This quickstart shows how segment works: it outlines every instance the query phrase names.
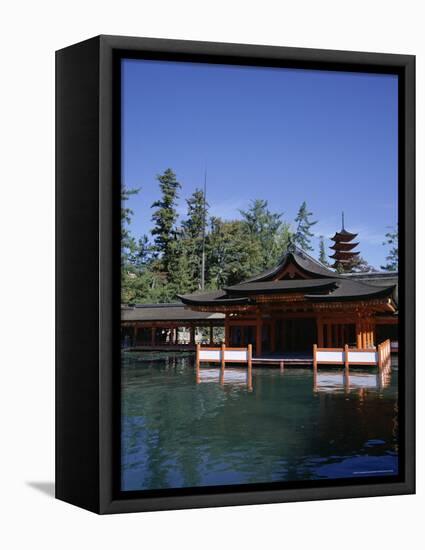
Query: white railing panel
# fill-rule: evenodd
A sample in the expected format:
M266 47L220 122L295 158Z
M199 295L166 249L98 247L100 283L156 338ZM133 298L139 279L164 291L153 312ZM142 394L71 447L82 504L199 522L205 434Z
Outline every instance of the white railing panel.
M248 354L247 350L225 350L225 361L248 361Z
M320 363L324 363L328 362L333 363L335 362L344 363L344 352L342 351L317 351L316 358L317 362Z
M348 351L348 362L351 363L361 364L366 363L378 363L378 353L374 351Z
M202 348L199 352L199 357L200 361L220 361L221 359L221 351L219 350L202 350Z

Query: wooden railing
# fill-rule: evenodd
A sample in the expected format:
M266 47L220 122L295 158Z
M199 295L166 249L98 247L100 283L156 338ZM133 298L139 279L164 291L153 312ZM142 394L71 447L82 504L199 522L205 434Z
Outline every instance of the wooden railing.
M378 366L381 368L387 364L391 357L391 343L389 339L385 340L385 341L378 345Z
M196 365L198 369L201 362L216 363L220 363L222 368L224 368L226 363L246 363L250 369L252 366L252 345L250 344L245 348L226 347L224 343L219 347L202 347L199 343L196 346Z
M390 359L391 351L391 347L390 340L386 340L376 348L367 348L363 349L357 348L349 348L348 344L341 348L318 348L316 344L313 347L313 367L316 368L320 364L336 365L340 364L346 367L350 365L378 366L380 368L384 367Z

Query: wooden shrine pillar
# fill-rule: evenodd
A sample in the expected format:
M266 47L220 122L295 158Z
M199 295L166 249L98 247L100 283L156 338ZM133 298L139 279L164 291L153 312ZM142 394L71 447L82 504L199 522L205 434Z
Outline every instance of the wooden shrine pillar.
M319 349L324 347L323 321L321 319L317 319L317 341Z
M256 353L257 357L261 356L262 350L262 322L261 313L257 311L256 324Z
M361 328L361 324L360 322L356 322L356 346L358 349L362 348L362 343Z
M135 346L137 345L138 329L137 323L135 323L133 329L133 345Z
M190 326L190 345L195 345L195 328L194 326Z
M156 334L156 327L152 327L151 330L151 346L153 347L155 346Z
M270 327L271 351L272 353L276 351L276 320L272 318L271 320Z
M334 323L332 325L332 346L330 347L338 347L338 324Z
M344 325L340 323L338 326L339 328L339 347L344 347L345 343L344 336Z
M332 344L332 324L328 322L326 325L327 329L326 331L327 333L327 338L326 347L330 348L333 347Z
M226 315L225 322L225 344L226 346L230 346L230 328L228 320Z
M213 325L211 324L209 328L209 343L211 346L214 342L213 329Z
M366 348L368 347L367 338L367 332L366 323L362 323L362 348Z

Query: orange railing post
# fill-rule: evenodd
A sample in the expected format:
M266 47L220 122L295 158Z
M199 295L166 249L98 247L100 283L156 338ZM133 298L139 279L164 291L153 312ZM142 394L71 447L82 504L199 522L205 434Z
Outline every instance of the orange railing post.
M196 344L196 368L199 369L200 365L200 344Z
M348 357L349 351L348 346L349 345L345 344L344 349L344 363L345 369L348 369L349 367L349 361Z

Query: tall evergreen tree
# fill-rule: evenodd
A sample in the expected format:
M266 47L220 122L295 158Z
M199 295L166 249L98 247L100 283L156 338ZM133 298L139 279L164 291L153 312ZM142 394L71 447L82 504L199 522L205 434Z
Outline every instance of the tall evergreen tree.
M239 220L228 221L224 221L219 218L213 217L210 222L210 230L207 237L207 277L208 287L216 289L228 285L239 283L244 279L258 272L258 266L261 262L262 252L258 241L252 239L246 227L245 223Z
M262 252L258 269L260 271L269 267L273 264L276 254L279 253L276 249L277 241L276 239L277 233L282 224L281 217L282 213L272 213L269 209L267 200L256 199L250 202L248 210L239 210L245 223L252 240L257 241Z
M291 226L289 222L283 221L280 226L275 235L275 239L274 250L270 258L270 264L266 266L266 268L274 266L278 264L282 258L286 253L289 245L293 238L293 235L291 230Z
M130 227L132 217L134 214L133 210L126 205L126 203L132 195L138 194L141 188L128 189L123 187L121 191L121 263L123 267L127 266L132 260L133 256L137 250L137 243L131 232Z
M183 231L183 235L186 242L186 252L188 256L188 267L190 271L190 275L199 288L201 288L202 250L203 252L204 228L204 224L206 224L208 213L208 204L205 199L203 191L197 188L188 200L187 198L187 219L182 223Z
M398 231L397 230L393 231L390 231L385 234L386 239L383 244L390 247L388 254L386 257L386 261L387 263L380 268L386 271L398 271Z
M152 208L156 209L151 217L154 223L154 227L151 232L154 237L154 246L155 254L160 259L159 267L165 271L168 271L170 259L170 244L174 237L175 233L175 226L178 216L176 208L176 202L178 198L178 191L182 185L177 181L175 173L171 169L167 169L163 174L157 176L161 192L161 198L156 201L152 204Z
M296 224L296 230L293 239L294 244L305 251L313 251L313 247L311 245L311 238L313 237L313 233L310 230L311 227L317 223L317 221L311 221L310 218L313 214L310 212L308 210L306 201L304 201L299 208L298 213L295 219Z
M319 238L319 261L324 265L329 267L329 263L327 259L324 237L322 234Z

